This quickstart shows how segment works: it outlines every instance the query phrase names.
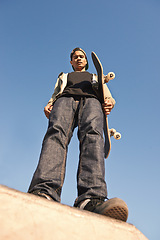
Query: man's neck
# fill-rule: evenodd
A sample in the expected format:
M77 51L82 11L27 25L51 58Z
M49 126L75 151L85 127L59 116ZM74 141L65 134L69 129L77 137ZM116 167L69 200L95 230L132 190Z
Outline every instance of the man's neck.
M85 68L81 70L78 69L74 71L76 72L85 72L86 71Z

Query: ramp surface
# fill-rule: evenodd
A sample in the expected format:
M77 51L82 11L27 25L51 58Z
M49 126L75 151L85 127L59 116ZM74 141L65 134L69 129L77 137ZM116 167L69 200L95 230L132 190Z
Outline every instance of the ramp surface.
M113 240L147 240L147 238L133 225L116 220L103 216L85 211L80 210L54 202L29 194L20 192L1 185L0 186L0 240L53 240L98 240L106 239Z

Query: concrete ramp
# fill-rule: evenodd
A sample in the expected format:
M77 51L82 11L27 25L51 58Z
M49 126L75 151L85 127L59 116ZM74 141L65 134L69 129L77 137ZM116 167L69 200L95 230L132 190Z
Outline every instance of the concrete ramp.
M102 239L111 240L146 240L147 238L133 225L85 211L80 210L54 202L51 202L45 199L29 194L20 192L1 185L0 186L0 240L70 240L104 240Z

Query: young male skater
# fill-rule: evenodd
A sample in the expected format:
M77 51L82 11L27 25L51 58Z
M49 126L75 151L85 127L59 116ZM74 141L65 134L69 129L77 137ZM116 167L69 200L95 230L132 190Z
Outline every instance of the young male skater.
M118 198L107 200L107 189L105 179L104 154L104 141L103 136L104 118L104 114L109 115L115 103L107 86L105 93L106 101L102 107L98 97L98 93L97 88L94 89L96 76L86 71L88 68L88 62L86 54L81 48L74 48L70 56L71 60L70 62L74 70L75 71L67 74L62 73L60 74L56 83L54 92L52 96L44 110L46 117L49 118L49 123L47 132L44 138L40 157L38 165L29 188L28 192L55 201L60 202L60 197L65 175L66 160L68 145L73 134L74 128L78 126L78 137L80 144L79 164L77 174L77 182L78 196L74 203L74 207L105 215L121 220L126 221L128 216L128 209L126 203L122 200Z

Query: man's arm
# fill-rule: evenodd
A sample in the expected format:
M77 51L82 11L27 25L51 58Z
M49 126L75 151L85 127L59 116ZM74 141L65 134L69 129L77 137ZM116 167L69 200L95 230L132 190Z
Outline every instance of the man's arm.
M49 119L49 116L53 107L53 103L55 99L57 94L58 94L58 89L59 91L58 86L58 81L57 81L54 89L54 93L53 93L51 98L48 103L44 108L44 112L46 117Z
M104 83L104 90L105 104L104 102L103 107L106 109L104 109L107 114L108 111L108 114L106 115L108 115L114 106L116 102L114 98L113 98L109 89L106 83ZM93 73L92 84L94 90L97 95L98 98L100 94L98 88L98 77L95 73L94 75ZM104 74L104 78L107 78L107 74L106 77Z
M44 112L46 117L49 119L49 116L53 107L53 104L56 99L57 95L61 93L65 87L67 83L67 75L69 74L64 74L62 71L59 75L54 88L54 93L53 93L51 98L48 103L44 108ZM61 88L62 83L62 79L60 78L63 78L63 88Z

